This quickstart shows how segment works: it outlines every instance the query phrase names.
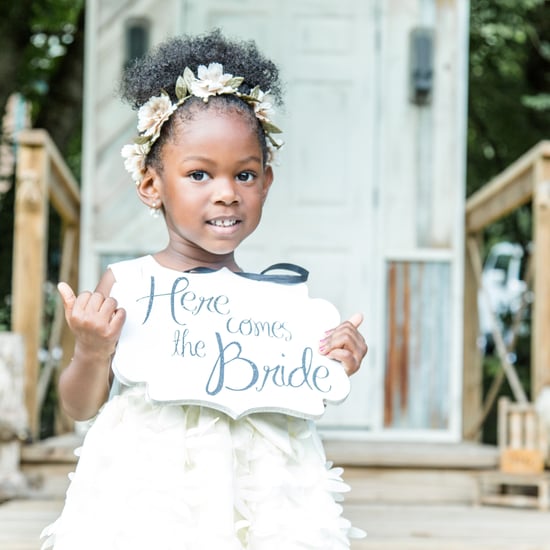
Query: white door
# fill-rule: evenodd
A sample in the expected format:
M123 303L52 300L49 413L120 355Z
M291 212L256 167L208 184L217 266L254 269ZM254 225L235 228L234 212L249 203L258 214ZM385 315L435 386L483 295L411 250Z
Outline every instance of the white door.
M304 0L228 0L217 2L188 0L181 15L184 32L197 33L217 26L228 36L254 39L262 50L279 64L286 91L286 111L275 121L283 129L285 146L279 154L279 163L275 165L275 179L260 228L243 246L239 256L240 263L248 270L258 270L280 261L298 263L310 271L310 295L328 299L338 307L344 319L357 310L366 314L362 331L369 342L375 337L376 303L376 223L373 201L375 196L373 120L375 115L374 52L375 36L371 2ZM381 408L380 376L376 376L374 365L382 360L372 348L361 371L352 378L352 393L343 405L328 408L321 422L326 428L369 430L380 415L375 412Z

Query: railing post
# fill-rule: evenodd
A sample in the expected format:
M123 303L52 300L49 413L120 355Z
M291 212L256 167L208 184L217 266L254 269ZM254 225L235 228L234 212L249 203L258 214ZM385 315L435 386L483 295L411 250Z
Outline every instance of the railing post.
M478 284L471 258L467 248L468 238L474 238L480 240L480 233L466 234L465 241L464 285L463 344L463 418L462 429L464 439L478 440L479 435L477 427L480 417L483 397L482 358L478 344L479 330L478 305Z
M531 351L532 357L531 370L532 392L531 399L535 401L543 387L550 386L550 151L544 150L535 165L535 178L533 202L533 233L535 246L534 267L534 298L532 317L532 330Z
M38 356L43 315L43 282L45 278L49 197L48 186L50 168L44 144L33 145L19 144L16 174L16 184L12 297L12 331L23 335L25 348L25 401L28 414L29 428L33 437L38 435L39 420L37 406L37 384L39 373L39 365Z

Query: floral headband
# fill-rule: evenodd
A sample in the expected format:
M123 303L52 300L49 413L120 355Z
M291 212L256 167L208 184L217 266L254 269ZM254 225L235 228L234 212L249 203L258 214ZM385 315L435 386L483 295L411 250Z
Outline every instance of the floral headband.
M218 63L212 63L207 66L198 65L198 79L187 66L182 75L176 81L175 93L178 101L172 103L168 94L163 90L159 96L154 96L138 109L138 123L137 127L139 135L132 144L124 145L121 152L126 170L130 173L136 185L140 183L146 168L146 158L155 142L159 138L162 126L177 109L181 105L189 98L193 96L201 98L206 103L211 96L230 94L235 95L251 106L265 133L268 146L278 149L283 145L282 141L274 139L272 134L278 134L282 131L272 123L269 117L273 113L270 92L264 92L257 86L251 90L249 94L243 94L237 90L245 78L224 74L222 65Z

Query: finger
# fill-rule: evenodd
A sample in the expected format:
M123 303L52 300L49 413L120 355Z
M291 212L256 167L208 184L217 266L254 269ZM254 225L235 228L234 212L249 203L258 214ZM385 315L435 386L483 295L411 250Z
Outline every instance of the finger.
M358 328L361 324L362 323L364 318L362 313L354 313L348 320L348 322L352 324L355 328Z
M341 348L336 348L326 355L329 358L340 362L344 370L348 376L350 376L355 373L359 370L360 362L356 356L348 350Z
M110 297L103 298L103 300L99 307L99 311L101 312L105 312L112 315L117 309L118 305L118 303L116 299L112 297L108 296Z
M99 292L92 292L86 305L88 311L101 313L101 312L109 309L114 310L114 307L112 307L112 301L107 302L107 300L104 295Z
M341 362L347 374L352 375L359 369L362 361L368 351L368 347L363 337L351 322L345 322L329 336L321 341L319 352L323 355ZM357 322L359 318L351 320Z
M359 364L366 354L367 348L366 344L360 341L340 346L336 346L326 350L324 354L331 358L333 358L342 361L351 360Z
M74 306L75 300L76 302L76 297L73 290L68 284L64 282L60 282L57 286L59 294L60 294L64 308L66 313L70 313Z
M351 321L347 321L328 333L320 342L320 349L327 352L333 349L340 348L344 348L349 350L353 350L361 346L364 341L363 337L359 332L357 328L353 325ZM356 322L360 319L354 319Z
M330 329L325 332L325 336L328 336L334 333L337 329L341 327L347 323L351 324L356 330L362 323L364 318L362 313L354 313L347 321L342 323L337 327Z
M116 333L119 333L121 330L126 318L126 311L122 308L117 308L113 314L110 322L111 326Z

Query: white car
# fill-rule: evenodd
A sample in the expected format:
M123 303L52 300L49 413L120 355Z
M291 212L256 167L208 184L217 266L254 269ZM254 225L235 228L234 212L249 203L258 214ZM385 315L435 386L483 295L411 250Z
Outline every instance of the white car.
M517 312L521 304L523 295L528 287L522 278L523 274L524 251L521 245L503 241L492 246L484 264L482 275L482 282L485 292L480 289L478 296L479 321L482 347L486 350L492 343L492 318L489 308L495 313L499 328L503 328L503 316L512 315Z

